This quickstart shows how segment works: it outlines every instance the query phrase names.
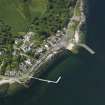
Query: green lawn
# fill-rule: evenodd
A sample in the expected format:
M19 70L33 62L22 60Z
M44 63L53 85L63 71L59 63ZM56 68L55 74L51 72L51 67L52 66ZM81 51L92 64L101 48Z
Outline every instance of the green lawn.
M33 0L30 2L23 2L23 0L0 0L0 19L1 19L6 23L11 26L12 26L13 30L14 31L19 32L24 31L25 27L29 24L34 17L39 16L44 12L45 12L47 5L47 0Z
M82 3L78 0L78 1L75 7L75 14L73 15L77 16L80 16L81 14L80 7L80 3Z

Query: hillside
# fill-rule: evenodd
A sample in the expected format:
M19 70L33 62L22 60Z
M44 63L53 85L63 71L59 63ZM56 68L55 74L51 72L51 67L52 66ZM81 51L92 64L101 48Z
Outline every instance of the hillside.
M65 43L66 30L69 23L74 14L74 10L77 10L81 7L80 2L77 3L77 0L26 0L18 0L20 1L15 0L11 0L5 1L7 0L1 0L0 3L0 31L0 74L4 76L16 77L20 77L26 74L31 73L33 74L34 69L44 62L46 58L49 59L49 57L53 55L61 49L64 48ZM75 13L76 17L78 13L78 12ZM75 31L77 26L75 26L74 31ZM77 21L73 23L77 23ZM73 25L72 27L69 29L72 29ZM74 8L79 7L76 9ZM69 39L73 39L73 36L72 38ZM77 6L75 5L78 4Z
M20 31L25 31L25 27L32 21L35 16L39 16L38 17L44 13L42 12L45 12L47 5L47 0L0 0L0 20L3 20L4 22L12 27L12 30L18 32L16 31L22 32Z

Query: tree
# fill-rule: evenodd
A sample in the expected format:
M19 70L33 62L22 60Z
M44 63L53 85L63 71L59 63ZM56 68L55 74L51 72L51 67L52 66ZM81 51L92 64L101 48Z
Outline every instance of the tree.
M9 66L10 71L12 68L11 66L12 62L12 56L13 46L14 40L13 36L11 32L11 27L10 26L5 24L4 22L0 20L0 43L1 41L0 45L0 49L3 53L3 55L2 59L4 63L5 67L5 69L2 71L5 71L6 67L7 66ZM3 69L4 67L3 65L3 68L0 69Z

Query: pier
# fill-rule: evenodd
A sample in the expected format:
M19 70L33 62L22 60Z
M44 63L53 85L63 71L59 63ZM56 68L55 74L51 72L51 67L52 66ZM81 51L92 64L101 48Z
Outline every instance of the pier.
M95 51L85 44L79 43L76 45L84 48L91 54L94 55L95 53Z
M30 76L32 77L29 77L29 78L38 80L44 82L57 84L60 82L61 78L61 76L55 81L43 79L34 77Z

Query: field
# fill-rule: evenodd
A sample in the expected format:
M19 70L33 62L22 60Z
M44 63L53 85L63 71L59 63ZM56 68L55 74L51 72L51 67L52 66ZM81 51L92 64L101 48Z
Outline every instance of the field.
M22 0L0 0L0 20L2 20L7 24L11 26L12 26L13 31L19 32L24 31L28 24L30 24L33 18L36 17L40 16L42 14L46 11L47 4L47 0L26 0L28 1Z

